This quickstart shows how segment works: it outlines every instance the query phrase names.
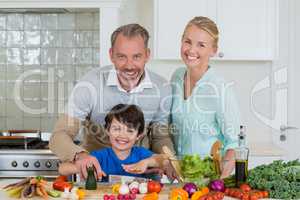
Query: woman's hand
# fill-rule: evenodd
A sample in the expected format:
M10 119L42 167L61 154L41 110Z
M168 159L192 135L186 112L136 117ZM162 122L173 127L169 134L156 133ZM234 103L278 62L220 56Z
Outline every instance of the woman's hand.
M232 171L234 170L235 166L235 151L232 149L228 149L226 152L226 153L222 160L221 173L221 174L220 178L222 179L227 177L230 176Z
M82 152L76 155L75 164L77 168L78 170L79 168L80 178L82 179L86 179L87 177L87 168L93 164L96 170L95 175L96 179L102 179L102 176L106 176L105 172L102 170L100 165L97 159L93 156L92 156L85 152Z

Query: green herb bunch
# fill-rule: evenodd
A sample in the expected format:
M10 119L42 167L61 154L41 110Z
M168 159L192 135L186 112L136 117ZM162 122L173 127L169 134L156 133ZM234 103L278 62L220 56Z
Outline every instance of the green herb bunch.
M252 188L269 191L270 198L283 199L300 199L300 164L299 160L295 160L287 162L281 161L283 160L279 160L267 165L262 165L255 168L249 171L249 174L247 178L247 181Z

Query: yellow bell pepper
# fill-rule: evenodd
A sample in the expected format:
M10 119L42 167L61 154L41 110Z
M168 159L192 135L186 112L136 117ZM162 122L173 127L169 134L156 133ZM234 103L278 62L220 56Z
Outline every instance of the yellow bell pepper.
M202 191L197 191L194 193L193 194L191 197L191 200L199 200L200 197L204 195Z
M143 200L158 200L158 194L155 192L147 194L143 197Z
M77 194L79 199L84 199L85 195L85 191L83 189L79 189L76 191L76 195Z
M180 188L175 188L171 190L170 196L170 200L188 200L188 194L184 189Z
M114 184L112 187L112 193L115 194L119 194L119 192L120 184Z

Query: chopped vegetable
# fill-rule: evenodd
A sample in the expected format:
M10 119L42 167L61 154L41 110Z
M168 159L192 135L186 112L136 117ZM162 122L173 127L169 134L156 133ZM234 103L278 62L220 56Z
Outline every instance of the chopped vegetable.
M114 184L112 187L112 193L117 194L119 193L119 189L121 185L119 184Z
M183 187L184 190L187 191L187 192L190 198L197 190L197 186L193 183L186 183Z
M262 190L268 190L270 198L281 199L300 199L300 161L296 160L287 162L283 162L282 160L279 160L267 165L262 165L255 168L249 171L249 174L247 178L247 182L252 188Z
M146 194L148 191L148 184L146 183L140 183L139 188L139 192L142 194Z
M127 184L123 183L123 185L122 183L119 189L119 194L124 194L122 195L129 194L129 188Z
M47 190L48 195L52 197L56 198L61 196L61 192L56 190Z

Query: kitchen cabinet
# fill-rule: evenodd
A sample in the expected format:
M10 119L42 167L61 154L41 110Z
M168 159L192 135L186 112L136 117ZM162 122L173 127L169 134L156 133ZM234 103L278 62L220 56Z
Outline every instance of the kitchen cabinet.
M157 0L154 0L154 18L153 29L154 33L153 44L154 58L161 59L176 59L180 58L180 47L182 34L187 23L191 19L195 16L201 15L210 17L214 20L216 19L215 12L216 0L189 0L185 1L177 0L165 0L161 1Z
M229 60L273 60L276 54L277 32L277 25L278 21L277 16L277 0L247 0L243 1L237 0L189 0L185 1L175 0L153 0L153 22L151 27L153 32L153 51L155 59L180 59L180 44L182 33L187 22L195 16L207 16L216 22L220 31L219 50L214 59Z

